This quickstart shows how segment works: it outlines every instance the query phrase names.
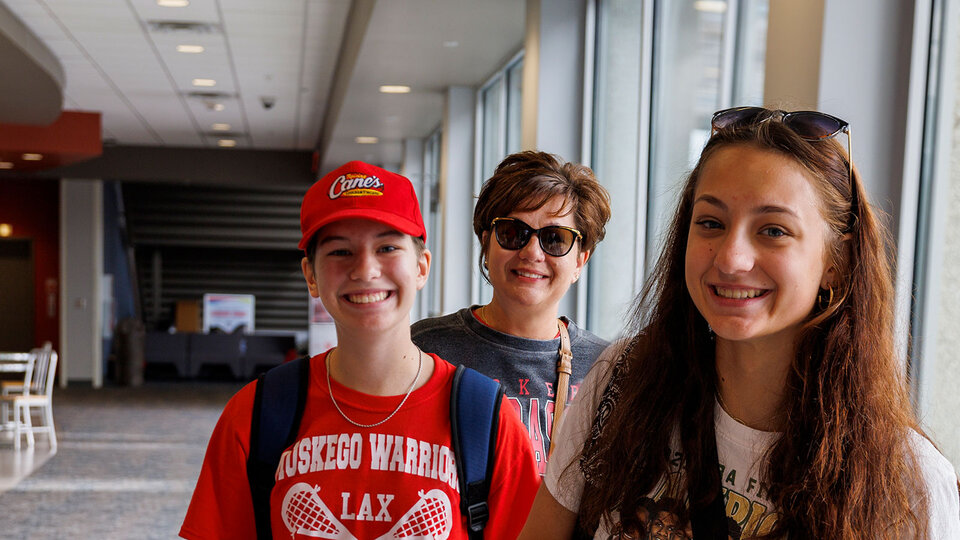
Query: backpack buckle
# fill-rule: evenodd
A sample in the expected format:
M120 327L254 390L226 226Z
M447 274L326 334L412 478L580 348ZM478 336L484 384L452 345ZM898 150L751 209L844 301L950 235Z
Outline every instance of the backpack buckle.
M467 511L467 524L469 529L476 532L482 531L489 517L489 510L486 501L477 503L468 506Z

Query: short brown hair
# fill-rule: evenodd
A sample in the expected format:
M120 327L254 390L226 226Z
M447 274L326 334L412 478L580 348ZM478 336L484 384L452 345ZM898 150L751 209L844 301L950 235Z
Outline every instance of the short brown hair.
M493 175L483 184L475 208L473 222L474 231L481 244L480 267L482 275L487 276L483 263L488 249L483 242L483 233L489 230L494 218L503 217L514 211L529 211L539 209L555 196L560 196L565 200L564 209L574 215L576 227L582 234L581 250L592 251L605 235L605 226L611 215L609 193L598 181L590 168L580 164L564 162L559 156L543 152L526 151L508 155L498 166Z

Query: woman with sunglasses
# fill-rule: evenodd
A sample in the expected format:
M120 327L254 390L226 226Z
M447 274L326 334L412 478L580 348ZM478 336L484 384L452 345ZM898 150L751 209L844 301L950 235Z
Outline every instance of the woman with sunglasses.
M843 539L960 538L960 504L955 470L922 433L911 408L901 359L894 350L892 273L885 233L867 201L859 176L835 136L848 132L846 122L818 112L788 113L756 108L738 108L715 113L712 134L686 183L653 276L639 296L628 339L609 348L593 368L559 428L551 461L521 538L569 538L576 533L594 538L653 538L644 499L685 501L675 528L685 538L792 538Z
M540 472L544 472L554 418L576 388L608 342L574 324L568 317L558 317L559 303L571 285L577 281L596 244L604 237L604 227L610 216L609 195L586 166L564 162L556 155L529 151L506 156L482 188L474 212L473 227L481 246L480 272L494 288L491 301L487 305L467 307L447 316L423 320L413 325L412 339L424 350L465 365L501 382L529 431ZM557 369L563 344L573 356L560 376Z

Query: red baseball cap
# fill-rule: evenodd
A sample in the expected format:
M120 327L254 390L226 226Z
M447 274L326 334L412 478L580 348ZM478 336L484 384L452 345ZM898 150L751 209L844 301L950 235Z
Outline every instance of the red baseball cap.
M355 218L369 219L390 226L403 233L426 240L426 233L416 194L412 184L406 177L360 161L351 161L325 175L307 191L301 205L301 225L302 237L298 245L298 249L305 250L313 235L323 226L342 219Z

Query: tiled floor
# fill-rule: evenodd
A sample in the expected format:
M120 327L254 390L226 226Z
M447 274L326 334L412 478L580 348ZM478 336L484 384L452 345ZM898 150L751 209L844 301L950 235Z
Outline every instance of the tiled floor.
M54 412L59 444L56 454L51 454L44 438L40 437L34 450L15 452L9 439L0 439L0 538L20 539L28 538L169 539L176 537L199 471L206 443L224 404L241 385L234 383L148 383L140 388L106 388L99 390L78 386L55 390Z

